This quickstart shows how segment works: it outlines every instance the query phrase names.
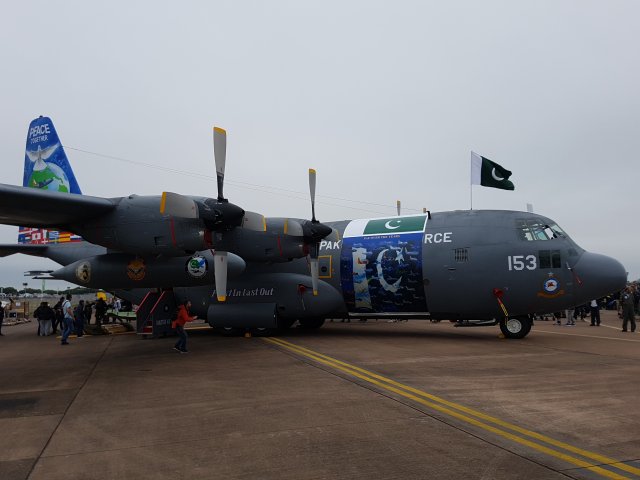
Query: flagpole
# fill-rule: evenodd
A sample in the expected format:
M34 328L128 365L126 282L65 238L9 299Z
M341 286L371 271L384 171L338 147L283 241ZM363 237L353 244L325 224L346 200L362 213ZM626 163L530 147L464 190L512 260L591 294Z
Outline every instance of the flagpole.
M474 152L472 150L471 153L471 160L470 181L470 210L473 210L473 190L474 164L473 160L474 156Z

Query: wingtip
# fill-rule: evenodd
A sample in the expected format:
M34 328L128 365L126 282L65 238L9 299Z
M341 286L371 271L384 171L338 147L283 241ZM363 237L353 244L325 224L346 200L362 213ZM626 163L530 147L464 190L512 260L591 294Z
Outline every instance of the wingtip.
M220 133L221 134L226 135L226 130L220 127L214 126L213 128L214 132Z

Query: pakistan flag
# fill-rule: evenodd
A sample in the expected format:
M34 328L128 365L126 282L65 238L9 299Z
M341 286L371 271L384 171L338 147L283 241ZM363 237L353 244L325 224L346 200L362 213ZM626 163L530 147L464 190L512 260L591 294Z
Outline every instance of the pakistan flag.
M471 184L508 190L514 190L514 186L512 182L508 180L512 173L498 164L486 158L481 156L474 152L471 152Z
M375 219L369 220L364 228L363 235L378 235L404 233L423 232L427 215L417 215L419 216L395 217L391 218Z

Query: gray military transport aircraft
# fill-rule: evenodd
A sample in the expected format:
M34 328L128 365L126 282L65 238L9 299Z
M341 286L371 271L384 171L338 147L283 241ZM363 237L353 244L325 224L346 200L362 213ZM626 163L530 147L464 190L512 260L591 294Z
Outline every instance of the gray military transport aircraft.
M624 288L627 272L617 260L581 249L553 220L537 214L513 211L479 210L457 211L322 223L315 219L315 171L310 170L312 219L266 218L228 202L223 195L226 143L226 131L214 127L214 152L218 183L218 198L187 196L169 192L156 196L105 198L82 195L50 118L38 117L29 125L23 187L0 184L0 223L21 226L18 244L0 245L0 256L20 253L50 258L63 266L48 276L88 287L108 289L136 304L145 303L151 291L170 293L173 301L192 300L192 312L230 334L247 329L267 330L290 327L297 319L301 327L319 328L327 318L411 318L451 321L458 326L498 325L507 338L524 338L530 331L534 314L564 310Z

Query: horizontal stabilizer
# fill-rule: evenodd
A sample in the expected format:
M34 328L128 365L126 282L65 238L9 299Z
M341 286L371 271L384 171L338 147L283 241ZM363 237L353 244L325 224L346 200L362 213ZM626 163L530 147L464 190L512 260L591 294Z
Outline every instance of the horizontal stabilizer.
M24 272L25 277L26 276L38 276L47 275L53 272L53 270L31 270Z
M20 253L34 256L45 257L48 247L47 245L27 244L0 244L0 257L5 257L11 255Z

